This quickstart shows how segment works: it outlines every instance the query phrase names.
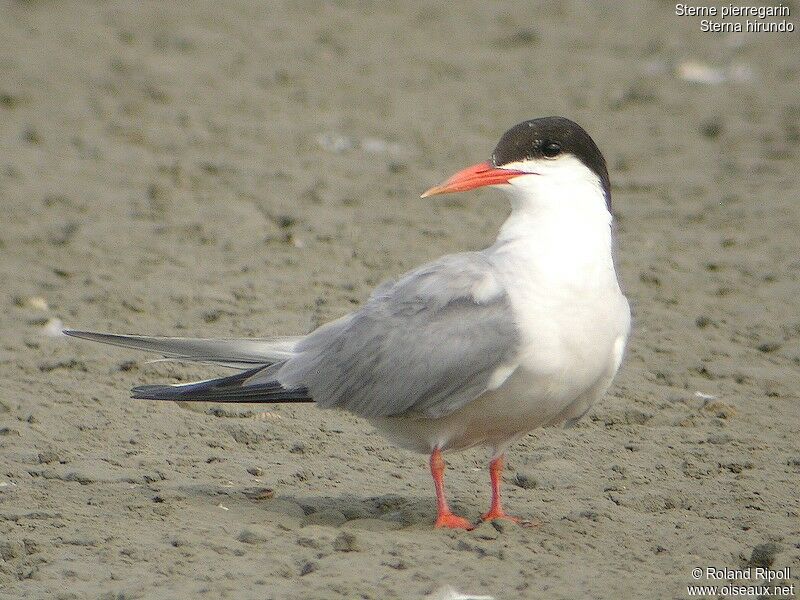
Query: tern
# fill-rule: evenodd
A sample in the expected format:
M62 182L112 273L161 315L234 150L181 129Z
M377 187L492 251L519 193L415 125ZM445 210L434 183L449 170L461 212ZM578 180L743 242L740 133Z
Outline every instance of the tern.
M472 529L472 522L452 512L445 497L443 453L485 445L490 451L491 506L480 520L512 519L502 507L500 485L506 449L516 440L539 427L575 424L607 390L620 366L631 325L630 307L619 286L613 258L614 247L610 184L606 163L595 142L581 126L561 116L526 120L505 132L488 160L470 167L423 193L422 198L492 185L506 193L512 208L493 245L483 250L446 255L379 286L359 309L302 336L260 339L204 339L123 335L66 330L70 336L158 353L170 358L239 368L238 374L191 383L143 385L132 388L132 398L161 400L259 403L312 402L322 408L344 409L367 420L379 431L402 448L429 454L437 501L436 527Z

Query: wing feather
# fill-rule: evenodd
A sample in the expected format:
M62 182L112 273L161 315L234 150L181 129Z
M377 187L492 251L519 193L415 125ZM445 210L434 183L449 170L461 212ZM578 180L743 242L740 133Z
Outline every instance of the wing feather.
M341 407L365 418L416 414L437 419L457 410L490 388L493 374L499 367L515 363L519 346L519 334L507 294L494 275L493 266L484 253L464 253L445 257L411 272L396 282L381 286L360 310L311 333L296 346L294 355L277 370L274 377L286 387L305 387L320 407Z
M314 402L304 388L287 389L269 376L271 367L256 367L235 375L184 384L152 384L136 386L131 391L133 399L142 399L178 401L200 401L246 403ZM266 381L262 383L248 383L259 373L266 375Z

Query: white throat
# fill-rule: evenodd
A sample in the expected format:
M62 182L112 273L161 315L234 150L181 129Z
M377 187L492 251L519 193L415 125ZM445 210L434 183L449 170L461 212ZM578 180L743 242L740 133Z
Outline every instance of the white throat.
M524 261L530 273L545 283L563 283L570 287L617 286L612 254L612 217L608 210L602 184L595 174L576 159L566 157L547 164L523 165L532 174L516 177L500 188L508 194L512 207L512 213L502 227L495 244L490 250L497 255ZM507 168L521 168L518 163Z

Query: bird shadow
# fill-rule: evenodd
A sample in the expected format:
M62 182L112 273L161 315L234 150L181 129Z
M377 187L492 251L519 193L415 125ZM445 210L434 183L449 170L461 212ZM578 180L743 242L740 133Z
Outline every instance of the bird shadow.
M436 517L435 498L426 496L407 496L392 494L365 497L349 493L340 495L280 494L266 487L242 486L199 485L180 486L180 494L190 500L200 502L211 500L225 505L228 509L247 512L257 511L267 513L263 517L269 521L269 514L287 516L299 521L301 525L341 526L349 522L368 529L384 530L414 528L430 528ZM469 507L459 506L457 502L453 507L457 512Z

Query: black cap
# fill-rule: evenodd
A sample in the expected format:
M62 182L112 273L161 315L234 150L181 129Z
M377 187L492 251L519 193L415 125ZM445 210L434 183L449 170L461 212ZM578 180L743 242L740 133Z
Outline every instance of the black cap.
M555 158L560 154L571 154L577 158L598 176L605 194L607 207L611 211L610 181L604 157L591 137L580 125L564 117L545 117L525 121L513 127L504 133L494 150L491 159L494 166L502 166L514 162L534 159Z

